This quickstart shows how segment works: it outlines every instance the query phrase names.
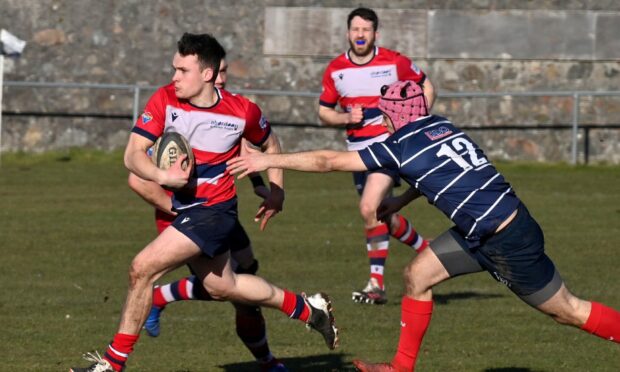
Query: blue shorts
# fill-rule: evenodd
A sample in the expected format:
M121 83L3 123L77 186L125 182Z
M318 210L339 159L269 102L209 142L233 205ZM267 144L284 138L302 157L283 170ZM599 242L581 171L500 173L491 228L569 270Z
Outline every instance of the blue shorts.
M552 261L544 252L544 237L541 229L537 222L533 219L524 205L520 203L515 218L506 227L499 232L481 241L480 246L470 249L462 235L456 228L450 229L431 242L431 248L450 275L452 277L485 270L495 279L506 286L524 301L532 306L537 306L545 302L559 290L562 284L562 280Z
M364 188L368 175L372 173L380 173L388 175L392 178L394 183L394 187L400 187L400 177L398 172L390 169L381 168L376 170L370 171L352 172L354 184L359 195L362 196Z
M175 228L193 241L201 250L206 255L210 257L214 257L229 251L235 251L247 248L250 244L248 236L238 220L237 205L237 198L208 207L200 206L188 209L179 214L172 224Z

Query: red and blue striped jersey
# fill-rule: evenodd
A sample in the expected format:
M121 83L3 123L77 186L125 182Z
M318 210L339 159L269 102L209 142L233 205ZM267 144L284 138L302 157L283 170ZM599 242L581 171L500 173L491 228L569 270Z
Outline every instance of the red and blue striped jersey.
M397 170L403 179L428 199L429 203L434 205L453 221L466 240L473 246L478 245L480 240L494 233L498 226L512 214L520 202L511 186L489 161L483 152L472 139L445 118L433 115L421 118L400 128L384 142L372 144L358 153L369 170L384 168Z
M420 84L424 81L425 75L411 60L395 51L379 47L375 47L373 58L368 63L361 65L355 64L349 57L349 52L342 54L330 62L324 73L322 83L322 91L319 104L326 107L334 108L339 104L344 111L348 111L357 104L363 107L364 118L361 125L352 125L347 127L347 144L350 151L360 150L372 143L384 140L388 135L387 131L382 125L382 115L378 108L381 87L395 82L399 80L412 80Z
M177 99L173 83L158 89L149 100L144 111L131 131L155 142L164 132L172 131L177 132L187 139L192 149L196 162L194 170L187 187L173 194L173 206L177 211L200 205L209 206L229 200L236 196L234 177L226 171L226 161L240 154L240 137L245 138L254 145L259 146L267 139L271 131L269 123L258 106L246 98L223 90L216 89L218 100L212 107L198 107L185 100Z

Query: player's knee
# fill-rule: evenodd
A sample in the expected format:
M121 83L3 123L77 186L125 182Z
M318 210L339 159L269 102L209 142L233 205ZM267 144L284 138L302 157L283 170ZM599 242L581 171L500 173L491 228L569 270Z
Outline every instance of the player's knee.
M359 206L360 213L365 222L371 222L376 220L376 209L377 207L368 203L361 202Z
M405 268L403 272L403 277L405 285L407 292L407 294L415 296L420 295L429 290L429 284L424 280L424 277L421 272L418 265L417 266L413 260Z
M557 323L565 325L582 326L587 318L589 310L589 304L586 302L566 292L566 295L558 298L554 299L551 307L548 303L547 306L543 305L539 309L551 317Z
M152 280L153 275L149 269L149 265L146 264L141 260L137 258L132 261L128 273L130 288L132 288L144 283Z
M217 301L225 301L234 300L235 287L222 282L217 283L205 283L205 288L211 297L213 299Z

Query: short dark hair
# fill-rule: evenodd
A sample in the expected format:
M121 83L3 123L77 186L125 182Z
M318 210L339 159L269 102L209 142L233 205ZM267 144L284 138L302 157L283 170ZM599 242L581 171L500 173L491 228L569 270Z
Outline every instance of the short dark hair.
M181 56L196 55L201 71L206 68L210 68L214 71L213 82L217 77L221 60L226 57L226 52L219 42L210 34L198 34L184 33L183 35L177 44L178 52Z
M354 17L358 16L365 20L372 22L374 31L377 31L379 23L378 17L375 11L369 8L361 7L355 9L348 15L347 22L347 28L350 29L351 22Z

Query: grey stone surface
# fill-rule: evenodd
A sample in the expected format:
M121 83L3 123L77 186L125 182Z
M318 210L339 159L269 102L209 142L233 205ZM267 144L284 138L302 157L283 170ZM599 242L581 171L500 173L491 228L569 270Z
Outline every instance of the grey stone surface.
M360 1L279 0L252 1L246 0L186 0L178 2L131 0L120 1L0 0L0 25L29 42L21 59L5 59L6 80L29 81L163 85L171 79L170 64L177 40L184 31L213 33L228 51L231 90L242 89L319 92L322 74L329 60L346 49L346 16ZM428 75L441 92L620 91L620 1L608 0L529 1L513 0L408 0L365 2L376 9L380 17L379 45L408 54ZM123 147L131 124L130 120L4 115L2 131L2 151L39 151L85 145L104 150ZM439 98L434 110L439 114L448 116L459 124L484 128L489 126L570 124L572 117L573 99L551 96L535 98L508 97L494 98ZM4 112L70 113L132 115L133 96L131 91L84 89L4 88ZM474 130L475 134L493 157L508 160L570 161L570 131ZM258 95L252 97L274 123L318 124L317 98ZM344 148L341 129L276 126L288 150L323 147ZM620 122L620 97L584 97L578 106L581 123L600 125ZM593 130L590 134L590 161L620 163L619 130ZM139 105L145 104L150 91L143 91ZM584 137L579 138L581 157Z
M471 58L492 59L591 59L594 55L596 14L591 12L539 11L490 11L486 12L438 10L429 12L428 32L429 38L429 58L456 58L467 59ZM620 57L620 49L610 53Z

